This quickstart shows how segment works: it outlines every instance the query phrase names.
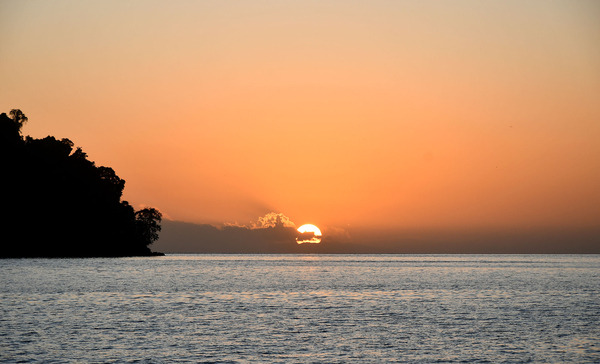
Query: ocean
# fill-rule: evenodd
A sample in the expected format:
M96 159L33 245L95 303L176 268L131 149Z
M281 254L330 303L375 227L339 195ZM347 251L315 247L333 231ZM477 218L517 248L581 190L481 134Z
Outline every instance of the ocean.
M164 257L85 259L0 259L0 362L89 363L435 363L600 363L600 255L168 255Z

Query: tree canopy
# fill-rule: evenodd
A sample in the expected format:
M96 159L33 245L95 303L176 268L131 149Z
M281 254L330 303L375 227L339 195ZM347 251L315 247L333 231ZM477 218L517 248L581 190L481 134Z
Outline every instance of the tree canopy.
M74 148L74 143L68 139L60 139L50 136L40 139L22 136L21 129L28 119L21 110L15 109L8 114L0 114L0 169L3 175L2 190L2 204L4 217L0 222L3 236L0 257L27 257L31 256L54 257L131 256L154 255L148 246L158 239L162 214L154 208L147 208L137 211L126 201L121 199L125 183L111 167L97 166L89 160L81 148Z

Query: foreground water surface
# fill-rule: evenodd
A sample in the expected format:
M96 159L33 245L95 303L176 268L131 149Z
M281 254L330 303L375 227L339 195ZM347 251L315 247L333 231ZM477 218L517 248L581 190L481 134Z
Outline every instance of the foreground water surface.
M594 255L171 255L166 257L98 259L0 259L0 362L137 362L276 363L421 362L544 362L600 362L600 256Z

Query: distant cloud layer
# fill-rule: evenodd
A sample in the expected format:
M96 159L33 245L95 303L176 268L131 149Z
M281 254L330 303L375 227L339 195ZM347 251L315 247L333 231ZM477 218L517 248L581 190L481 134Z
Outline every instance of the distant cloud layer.
M169 253L328 253L359 254L380 253L405 254L449 254L453 253L468 254L486 253L509 254L547 254L564 253L579 254L600 253L600 229L540 229L505 231L482 230L478 231L470 230L406 230L402 231L360 230L347 231L342 229L330 228L331 234L325 233L320 244L296 244L298 233L292 223L283 214L270 213L249 226L227 225L220 227L208 224L196 224L168 220L163 222L163 228L159 241L152 246L153 250Z

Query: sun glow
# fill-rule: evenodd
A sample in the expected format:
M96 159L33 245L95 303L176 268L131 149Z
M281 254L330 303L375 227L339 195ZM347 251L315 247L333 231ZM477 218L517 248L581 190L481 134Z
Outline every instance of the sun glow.
M314 225L310 224L304 224L297 229L300 235L296 238L297 244L303 244L308 243L317 244L321 242L322 233L318 227Z

